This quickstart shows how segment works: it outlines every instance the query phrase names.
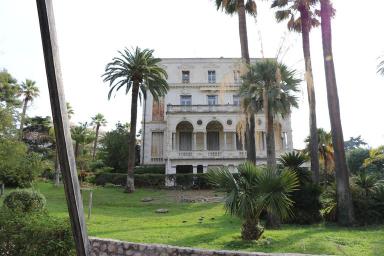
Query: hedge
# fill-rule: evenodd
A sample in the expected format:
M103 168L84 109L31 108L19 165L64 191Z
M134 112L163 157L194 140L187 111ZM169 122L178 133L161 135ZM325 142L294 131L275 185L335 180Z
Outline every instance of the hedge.
M5 207L12 211L23 212L21 213L40 212L45 209L46 201L44 195L36 191L28 190L17 190L12 192L6 196L3 202L3 207Z
M170 180L171 182L175 182L175 186L180 186L186 188L207 189L212 188L208 181L205 174L167 174L139 174L135 173L134 176L135 182L135 186L140 187L149 187L160 188L165 187L165 183L166 179ZM95 175L94 183L97 185L104 185L110 183L116 185L125 186L126 182L127 174L117 173L100 173Z
M74 255L74 244L70 227L68 220L64 220L59 218L50 216L45 213L23 214L17 214L13 211L6 210L4 207L0 211L0 255L15 256L23 255L24 256L52 256L50 255L61 256Z

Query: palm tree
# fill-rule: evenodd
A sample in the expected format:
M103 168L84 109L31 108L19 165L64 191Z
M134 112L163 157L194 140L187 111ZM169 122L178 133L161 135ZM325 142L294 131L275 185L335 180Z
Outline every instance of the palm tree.
M247 69L246 66L250 64L250 58L249 54L247 33L246 18L246 13L247 13L255 17L257 13L257 8L255 0L216 0L216 4L217 10L222 9L227 14L232 15L236 13L238 14L239 26L239 34L241 50L241 55L243 64L244 64L241 70L242 74L245 74ZM246 121L246 130L245 134L247 143L246 142L247 150L247 160L256 163L256 155L255 132L255 119L254 115L249 113L245 109L244 112L247 116Z
M106 66L104 76L104 82L109 82L110 90L108 96L109 100L114 90L118 91L118 90L125 86L126 95L131 89L132 93L131 118L130 125L131 123L129 147L128 170L126 192L134 192L134 179L133 175L135 163L136 128L137 118L137 99L143 97L140 95L146 95L147 91L151 93L154 99L157 100L168 92L168 85L166 80L167 76L166 72L159 64L161 59L153 57L154 50L146 49L142 50L137 46L132 52L126 48L121 52L119 51L120 57L116 57Z
M322 35L323 53L325 71L328 103L328 107L330 118L335 161L336 176L337 198L338 224L343 225L351 225L354 221L354 214L350 189L349 180L349 175L347 167L344 146L343 132L341 123L339 102L334 64L333 60L332 45L331 17L333 16L334 10L331 4L330 0L320 0L321 10L320 9Z
M95 140L95 136L94 132L89 129L88 130L88 125L85 121L85 123L81 123L77 126L71 127L71 136L72 138L75 142L75 155L76 159L78 158L80 151L79 153L79 149L80 145L85 145L90 143Z
M294 172L281 172L276 169L272 169L257 167L253 164L248 162L238 167L238 176L234 175L225 167L207 171L207 176L208 180L221 191L226 192L225 203L226 211L231 215L236 216L243 220L241 236L243 240L255 240L259 239L263 232L263 228L259 223L260 215L262 211L266 210L281 218L285 218L291 215L291 209L293 202L289 197L290 193L296 189L298 185L298 181Z
M26 114L28 103L33 101L33 99L39 96L39 89L36 85L36 82L28 79L26 79L26 81L21 83L20 88L20 93L23 98L23 107L20 124L20 139L22 138L23 130Z
M104 116L100 113L99 113L92 117L92 121L91 124L96 126L95 127L96 135L93 147L92 159L94 160L95 158L97 143L98 142L99 130L100 126L105 126L107 122Z
M274 135L274 117L279 114L283 117L291 112L292 107L298 107L297 97L292 94L298 91L297 87L301 79L297 79L294 71L289 70L287 66L272 60L265 60L250 66L250 70L243 78L243 84L240 90L242 95L247 95L253 100L253 106L256 111L263 111L266 119L266 124L267 160L268 168L276 168L275 140Z
M271 7L274 8L278 8L275 15L278 22L288 19L288 29L298 32L302 34L302 42L305 65L305 75L307 86L309 108L310 116L309 114L310 132L310 146L311 168L313 172L313 179L317 184L319 181L319 157L317 151L318 146L316 114L316 106L315 95L310 50L310 45L309 34L311 29L320 25L315 13L319 11L314 10L315 6L318 2L318 0L296 0L292 1L280 0L274 0ZM300 15L299 17L295 17L295 16L298 11Z
M308 157L306 154L299 152L289 152L285 154L280 156L279 161L280 165L287 169L295 172L297 176L301 186L311 181L311 178L310 173L307 169L303 167L303 164L308 161Z
M323 168L325 174L329 174L334 168L334 151L332 141L332 133L328 132L321 128L318 128L317 131L318 143L318 147L317 151L321 162L322 162ZM305 139L306 144L305 152L311 153L310 144L311 138L310 136Z

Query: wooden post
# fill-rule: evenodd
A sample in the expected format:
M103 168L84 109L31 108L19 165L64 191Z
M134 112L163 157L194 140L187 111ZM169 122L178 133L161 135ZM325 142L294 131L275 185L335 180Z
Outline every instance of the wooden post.
M88 214L88 220L90 219L91 215L93 200L93 190L90 190L89 193L89 199Z
M71 137L62 81L57 41L56 36L55 23L53 11L52 0L36 0L39 19L46 72L49 91L52 114L59 160L67 203L70 219L76 250L78 256L88 256L90 247L84 217L83 205L80 193L79 180L78 182L77 173Z

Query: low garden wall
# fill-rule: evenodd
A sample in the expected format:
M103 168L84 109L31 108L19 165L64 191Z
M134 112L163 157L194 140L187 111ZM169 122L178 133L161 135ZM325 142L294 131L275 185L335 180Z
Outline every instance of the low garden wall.
M117 240L107 239L103 239L92 237L90 238L91 248L91 256L220 256L283 256L301 256L306 254L292 254L290 253L286 254L273 253L271 254L254 252L256 253L250 253L234 251L223 251L225 250L218 251L181 247L171 246L159 244L148 244L125 242Z

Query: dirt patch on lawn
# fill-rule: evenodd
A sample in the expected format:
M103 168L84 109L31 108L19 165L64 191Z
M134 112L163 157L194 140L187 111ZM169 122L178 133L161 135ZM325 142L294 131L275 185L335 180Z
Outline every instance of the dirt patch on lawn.
M184 203L209 203L222 202L224 197L224 193L219 193L212 190L170 190L166 192L166 197L172 201Z

